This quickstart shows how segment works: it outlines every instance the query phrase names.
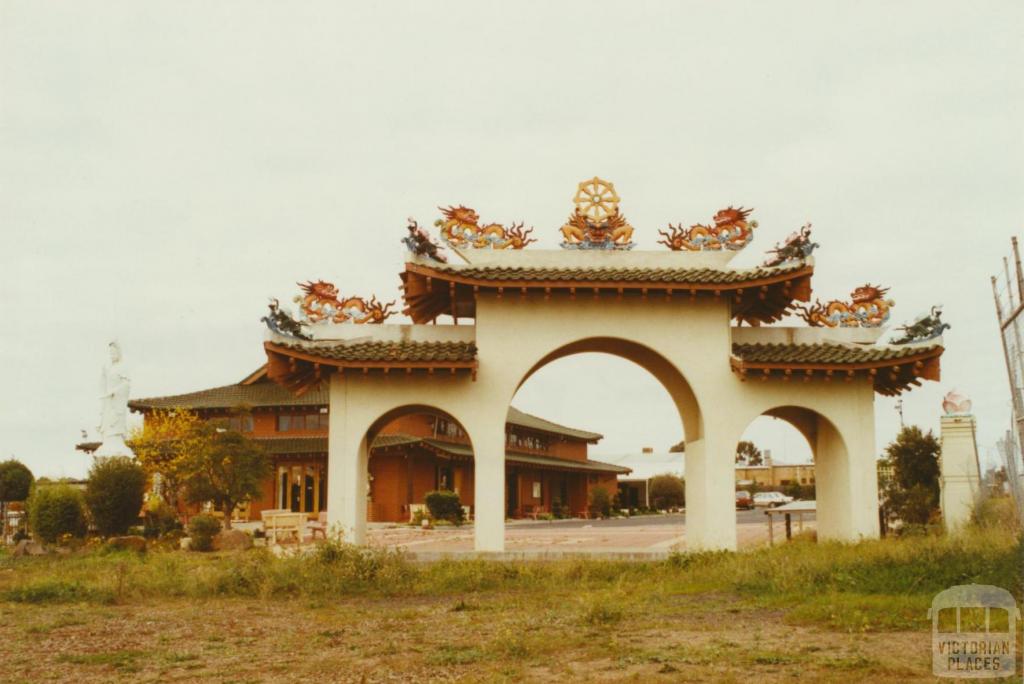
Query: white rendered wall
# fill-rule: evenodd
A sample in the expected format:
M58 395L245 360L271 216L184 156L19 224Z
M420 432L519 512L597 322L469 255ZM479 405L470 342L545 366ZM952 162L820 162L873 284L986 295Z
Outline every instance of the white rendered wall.
M980 494L980 476L975 432L976 423L973 415L946 415L941 418L940 493L940 503L943 515L943 520L947 531L954 532L962 530L971 520L975 505Z

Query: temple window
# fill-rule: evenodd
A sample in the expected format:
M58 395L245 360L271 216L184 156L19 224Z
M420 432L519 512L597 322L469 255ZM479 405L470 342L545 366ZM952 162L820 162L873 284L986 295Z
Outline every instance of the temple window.
M228 424L229 429L238 432L254 432L254 423L252 415L242 415L229 417Z

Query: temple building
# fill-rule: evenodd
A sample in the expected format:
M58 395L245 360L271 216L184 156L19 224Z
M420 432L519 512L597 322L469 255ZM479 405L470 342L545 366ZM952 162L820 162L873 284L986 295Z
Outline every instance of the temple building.
M265 365L235 384L178 395L130 400L129 407L144 416L155 410L188 409L207 419L226 419L230 427L250 436L265 449L274 461L274 476L266 481L262 496L238 512L242 518L258 520L263 509L288 509L313 516L327 509L329 401L325 388L316 388L298 396L269 380ZM377 522L405 522L423 505L426 493L435 490L454 490L472 517L474 502L474 455L465 431L457 422L438 414L422 412L404 415L383 426L370 447L367 520ZM602 434L566 427L510 408L506 425L506 517L535 517L543 514L577 516L585 514L590 490L601 485L614 495L617 475L630 469L587 459L587 448L602 439Z

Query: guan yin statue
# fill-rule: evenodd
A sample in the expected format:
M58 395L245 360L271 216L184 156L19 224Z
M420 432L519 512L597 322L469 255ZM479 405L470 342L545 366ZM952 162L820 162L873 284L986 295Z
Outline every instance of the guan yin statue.
M127 403L129 398L130 382L122 363L122 355L120 347L115 340L109 343L110 362L103 368L100 423L98 427L101 444L95 452L94 456L132 456L133 453L126 443L127 431Z

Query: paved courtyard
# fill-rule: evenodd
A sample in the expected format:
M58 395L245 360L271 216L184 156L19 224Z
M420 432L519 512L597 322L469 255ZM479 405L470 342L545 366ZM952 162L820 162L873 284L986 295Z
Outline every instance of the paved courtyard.
M505 545L507 551L637 551L660 552L686 549L685 514L672 514L601 520L515 521L506 524ZM407 526L371 524L368 532L369 544L393 546L416 552L460 552L473 550L473 525L422 530ZM768 527L763 510L737 511L738 547L749 548L768 543ZM785 538L784 522L775 522L774 532L776 541ZM814 517L812 513L804 518L803 529L814 529ZM794 519L793 531L800 529Z

